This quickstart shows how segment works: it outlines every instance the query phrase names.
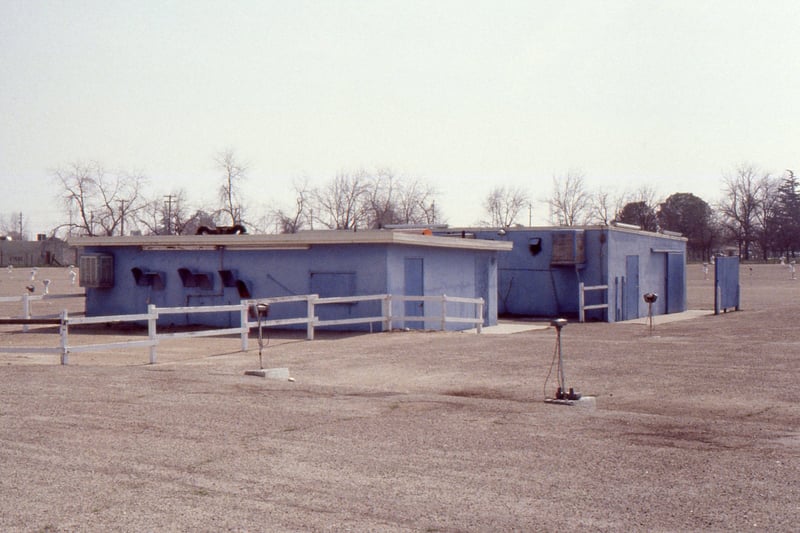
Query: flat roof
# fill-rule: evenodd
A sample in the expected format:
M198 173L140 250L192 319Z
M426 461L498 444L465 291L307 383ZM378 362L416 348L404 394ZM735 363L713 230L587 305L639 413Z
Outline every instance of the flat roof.
M683 235L647 231L630 227L611 225L580 225L576 226L521 226L497 227L456 227L434 230L439 233L449 232L455 234L462 232L472 233L485 232L503 232L507 233L516 232L524 232L541 231L546 232L565 231L604 230L616 232L637 234L650 237L654 237L682 241L689 240Z
M514 245L510 242L448 236L437 236L424 234L420 231L403 231L373 230L355 231L316 230L299 232L294 234L188 235L75 237L68 239L69 245L79 247L140 247L153 250L169 249L176 250L200 250L207 249L252 250L307 249L315 245L344 245L377 244L420 246L486 251L510 251Z

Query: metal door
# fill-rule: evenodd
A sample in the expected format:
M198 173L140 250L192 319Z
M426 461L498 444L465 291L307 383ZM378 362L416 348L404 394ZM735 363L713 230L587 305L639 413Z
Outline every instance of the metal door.
M626 257L626 274L623 289L624 296L623 309L623 320L627 320L634 319L639 317L639 255L630 255Z
M739 311L740 305L739 257L717 257L715 264L715 314L719 314L726 311L730 308L734 308Z
M666 313L676 313L686 311L685 276L685 261L683 253L667 253L667 262Z

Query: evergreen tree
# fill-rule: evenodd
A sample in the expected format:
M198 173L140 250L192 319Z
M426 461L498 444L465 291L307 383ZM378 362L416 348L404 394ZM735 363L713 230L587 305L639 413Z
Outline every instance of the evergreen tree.
M793 257L800 249L800 197L799 184L797 179L792 171L788 171L788 177L784 178L778 189L778 203L776 244L782 252Z

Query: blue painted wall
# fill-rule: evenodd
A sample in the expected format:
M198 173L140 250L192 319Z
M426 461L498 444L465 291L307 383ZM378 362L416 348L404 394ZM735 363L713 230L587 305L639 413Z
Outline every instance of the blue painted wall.
M388 292L392 294L405 294L404 258L422 258L424 294L438 296L442 295L475 298L483 298L486 303L484 307L484 325L493 325L497 323L497 253L477 253L468 250L395 247L388 251ZM425 302L425 316L431 318L425 324L425 329L439 329L442 309L440 302ZM447 310L448 316L473 317L474 305L449 303ZM398 301L393 307L393 314L397 315L403 313L403 305ZM464 329L468 326L451 325L447 329ZM414 324L410 322L404 326L414 328Z
M482 229L469 230L476 238L513 242L512 252L500 254L497 260L498 311L500 315L551 317L564 316L576 318L578 314L580 281L587 286L608 285L609 310L590 310L586 312L586 320L603 320L612 322L628 318L647 316L648 308L642 297L646 292L654 292L660 295L653 308L654 314L666 314L669 305L670 312L684 311L686 307L685 288L686 239L652 233L597 226L580 228L510 228L503 231ZM553 264L555 234L576 231L583 235L585 261L570 265ZM625 292L626 287L630 288L633 280L628 278L626 268L628 256L634 256L638 262L638 283L633 292ZM586 305L606 303L606 295L601 291L586 292ZM669 255L673 255L672 272L668 271Z
M391 293L403 294L405 289L404 264L406 258L422 258L424 294L470 297L482 297L487 301L484 325L497 323L497 252L394 244L314 244L308 250L290 250L143 250L136 246L86 247L82 252L111 254L114 258L114 284L111 288L86 288L86 313L91 316L142 313L150 303L163 307L238 304L242 298L240 288L245 286L251 299L317 293L321 296L362 295ZM380 302L362 302L353 304L336 304L317 307L317 313L321 319L345 318L380 315ZM214 313L210 314L172 315L160 319L160 325L200 324L226 327L239 325L238 313ZM269 318L301 317L305 312L305 303L272 305ZM406 324L410 328L439 327L440 304L427 304L426 314L434 317L426 323ZM135 267L148 276L162 280L164 285L137 283L132 271ZM450 304L448 315L471 316L472 306ZM178 269L186 269L195 274L186 287ZM220 271L225 271L226 277L235 286L225 286ZM468 329L469 325L450 325L448 329ZM395 303L394 315L402 314L402 308ZM369 325L357 326L346 329L369 329Z
M621 320L626 316L646 317L648 313L648 305L641 297L646 293L652 292L658 294L658 299L653 305L653 315L667 314L668 302L671 312L686 311L685 285L686 243L684 239L640 232L617 230L610 230L608 240L608 277L610 303L614 303L613 308L609 309L610 321ZM629 255L638 257L638 269L639 285L638 292L635 296L636 309L626 309L624 289L626 280L626 259ZM670 278L668 255L678 255L682 270ZM670 296L680 300L670 302ZM632 294L629 301L635 300Z

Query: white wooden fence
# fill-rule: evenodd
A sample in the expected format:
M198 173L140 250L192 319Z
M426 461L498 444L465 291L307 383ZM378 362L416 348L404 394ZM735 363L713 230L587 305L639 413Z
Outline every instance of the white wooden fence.
M595 309L608 309L608 285L585 286L585 285L582 281L579 285L579 322L581 323L585 322L585 311ZM588 305L585 304L585 293L590 291L605 291L605 303Z
M56 318L31 317L30 313L29 300L25 300L25 317L21 319L0 319L1 324L21 324L25 332L30 324L50 324L59 326L60 347L0 347L0 353L60 353L62 366L68 364L69 354L82 352L134 347L149 347L149 363L156 363L159 340L166 339L230 335L235 334L240 337L242 351L248 350L249 329L258 326L259 322L250 320L249 311L259 304L276 305L295 302L306 302L306 312L305 316L260 321L263 327L275 327L306 324L306 339L314 340L314 331L317 327L381 323L383 331L391 331L396 322L410 322L437 323L442 331L451 323L473 324L480 334L482 330L484 302L482 298L470 298L442 296L410 296L376 295L321 298L315 294L284 297L278 297L253 300L243 300L238 304L213 306L175 307L160 307L149 305L146 313L141 314L88 317L70 317L66 309ZM149 324L147 339L94 344L75 345L69 343L69 327L76 325L101 324L145 321ZM239 325L234 327L179 332L157 333L157 323L159 316L176 314L215 313L220 312L239 312ZM332 304L347 304L366 301L381 301L381 315L329 320L320 320L316 313L317 306ZM414 316L402 314L393 315L393 302L403 303L408 301L439 302L441 310L438 316ZM450 303L474 305L474 317L452 316L447 314ZM20 301L9 298L0 301Z
M26 293L21 296L11 297L0 297L0 303L22 303L22 315L20 318L29 320L32 319L31 303L35 301L80 297L84 297L84 293L66 294L57 294L59 295L50 294L46 295L42 294L35 295ZM36 318L54 318L60 315L53 315L49 317L40 316ZM23 324L23 332L28 331L28 324Z

